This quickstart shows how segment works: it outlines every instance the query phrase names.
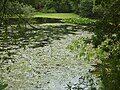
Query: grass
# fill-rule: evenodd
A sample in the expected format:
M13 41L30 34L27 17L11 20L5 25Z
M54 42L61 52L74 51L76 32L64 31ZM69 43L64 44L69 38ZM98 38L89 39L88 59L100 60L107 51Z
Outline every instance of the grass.
M93 23L97 21L92 19L87 18L83 18L76 14L72 13L46 13L36 12L35 14L34 12L33 18L39 18L37 17L42 18L49 18L62 19L62 22L69 23L80 24L85 25L88 24L86 25Z
M85 25L91 24L96 22L96 20L91 19L87 18L83 18L76 14L72 13L47 13L35 12L36 13L32 13L30 16L30 17L28 17L21 15L21 16L25 18L30 18L31 17L32 18L48 18L59 19L63 19L60 21L67 23L71 23ZM13 16L10 18L19 18L17 16Z
M33 18L39 17L42 18L51 18L62 19L75 18L79 18L80 16L76 14L72 13L44 13L36 12L35 14L34 12Z

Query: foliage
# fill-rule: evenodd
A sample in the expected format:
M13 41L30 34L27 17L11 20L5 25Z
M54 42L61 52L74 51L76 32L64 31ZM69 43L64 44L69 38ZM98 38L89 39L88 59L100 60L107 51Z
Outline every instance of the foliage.
M100 32L98 33L97 33L99 30L98 31L94 31L95 33L95 36L91 37L92 38L88 37L89 38L80 37L76 40L71 43L73 44L70 44L67 48L74 52L76 52L76 58L80 59L81 60L89 60L89 61L94 63L97 71L93 71L98 73L96 74L99 76L100 76L103 83L103 90L115 90L119 88L120 80L119 81L120 71L120 58L119 60L120 54L120 41L117 40L117 34L112 34L111 38L105 37L107 38L103 37L106 39L103 40L102 36L100 37L96 36L96 33L99 34L101 33ZM99 42L99 43L101 42L102 43L98 45L98 44L96 43L98 39L100 39ZM90 43L94 43L94 44L93 46L92 44ZM97 44L97 46L94 46L96 44ZM85 36L87 36L86 34ZM101 32L102 35L104 34L102 34Z
M79 17L80 18L74 18L64 19L63 22L70 23L78 24L85 25L93 24L97 21L96 20L87 18L83 18Z
M70 4L72 8L72 10L73 12L78 14L80 10L79 9L80 4L81 0L78 0L74 1L76 0L71 0L70 3Z
M71 12L71 8L72 8L70 4L70 0L58 0L60 1L56 1L54 6L55 6L56 11L59 12Z
M1 84L0 82L0 90L6 89L5 88L9 85L7 84Z
M92 5L92 0L88 1L90 0L58 0L60 1L56 0L36 0L32 1L34 0L28 0L30 1L26 0L19 1L21 0L18 1L23 2L29 5L31 5L39 11L44 12L55 12L64 13L68 13L73 12L78 14L83 15L82 13L83 13L88 16L89 13L89 16L92 11L92 7L93 3Z
M46 9L48 8L44 8L39 12L48 13L56 13L56 10L54 8Z
M31 7L33 6L28 5L22 5L21 9L23 13L24 14L28 16L30 16L34 11L35 13L35 9Z
M91 18L97 18L98 19L103 18L104 10L104 8L100 5L96 5L98 6L93 5L93 13L95 15Z
M80 53L76 56L79 56L79 58L84 57L86 57L85 60L90 60L90 58L96 59L101 61L102 62L98 71L100 76L103 83L103 90L116 90L120 89L120 78L119 80L120 73L120 31L119 33L120 29L120 8L119 4L120 4L119 0L108 0L106 1L102 0L96 0L95 5L95 6L100 8L96 9L97 10L101 10L99 11L103 13L103 18L96 22L96 28L90 31L93 31L95 35L92 39L91 39L94 46L93 49L87 49L89 45L86 44L83 46L82 47L80 46L81 40L74 41L69 47L72 50L78 50L79 52ZM100 66L95 65L98 67ZM82 49L79 49L80 48Z
M79 8L79 12L80 16L87 17L92 17L93 15L93 11L92 13L93 7L93 1L91 0L81 0Z
M4 15L13 16L13 15L22 14L29 16L31 15L31 12L32 14L35 10L36 9L32 8L32 6L23 4L24 3L19 3L18 1L12 2L8 2L8 0L5 4L4 8L5 12L4 10ZM3 10L2 8L4 7L1 7L1 12L2 14ZM3 4L2 2L1 4Z
M120 85L119 87L120 81L119 77L120 75L120 4L119 0L94 0L94 8L93 7L93 1L91 0L75 0L77 1L71 0L22 0L1 0L0 7L0 28L2 28L0 32L4 31L3 36L6 43L2 45L8 45L7 41L9 37L8 36L8 27L11 27L13 31L14 30L18 30L18 32L24 32L26 25L29 22L24 18L32 15L30 14L36 10L32 7L32 6L41 11L44 12L74 12L81 15L83 17L93 17L94 14L93 14L92 10L94 9L94 11L99 13L99 15L104 17L100 20L102 21L97 22L96 27L93 31L94 31L95 36L93 37L91 42L95 45L91 47L91 43L87 44L85 43L87 42L81 41L81 37L77 40L72 43L68 48L74 51L77 51L78 54L75 56L78 58L84 58L84 60L88 60L90 61L94 59L97 60L102 60L100 74L103 83L104 89L105 90L116 90L120 89ZM35 17L48 17L53 18L65 19L64 22L75 23L87 25L90 24L94 23L97 21L90 19L86 18L82 18L66 19L67 18L73 18L74 16L75 15L75 17L79 17L77 15L73 14L69 16L64 15L59 13L59 16L57 13L57 17L53 14L50 13L45 16L46 13L45 14L40 16L38 12L38 15L32 16ZM17 16L19 19L15 26L10 25L9 21L8 23L8 17L10 16ZM83 45L80 44L82 43Z
M76 52L77 54L76 53L76 58L77 58L81 60L87 60L93 63L94 64L101 63L101 61L100 60L104 58L102 57L106 58L105 57L107 58L107 53L103 52L103 51L100 47L98 48L94 48L94 47L91 42L92 42L92 37L95 35L89 35L89 33L87 34L84 35L86 36L80 36L78 39L74 40L70 45L69 44L67 48L71 50L72 52Z
M93 10L93 1L91 0L58 0L60 1L56 0L17 0L21 3L22 3L26 4L31 5L39 11L42 12L49 12L47 13L51 12L66 13L76 13L82 16L83 17L93 17L92 8Z
M101 44L96 48L100 48L102 51L102 53L100 54L107 53L107 54L106 56L108 57L103 56L102 58L101 56L100 60L103 62L101 63L102 67L100 69L100 71L97 71L100 73L101 79L103 83L103 86L104 90L115 90L120 88L119 86L120 82L119 83L120 79L119 81L120 71L120 61L119 57L120 53L120 41L116 41L115 43L114 39L116 39L116 34L112 34L112 37L110 38L106 37L104 41L98 41L101 42ZM96 44L96 40L94 43L94 41L93 40L94 44ZM99 37L97 37L96 39L97 41L98 40L97 38ZM100 36L99 39L101 39Z
M120 29L120 21L119 17L120 19L119 11L120 13L120 8L119 4L120 4L119 0L95 0L95 5L98 6L96 5L101 5L104 10L104 16L101 20L101 21L97 23L96 29L94 31L96 35L96 38L95 36L93 43L94 41L95 47L97 47L99 46L103 51L104 52L108 53L108 57L106 58L104 58L100 61L102 61L102 69L101 67L102 72L100 73L101 75L102 83L103 81L104 90L119 90L120 88L120 78L119 80L120 72L120 31L119 33Z

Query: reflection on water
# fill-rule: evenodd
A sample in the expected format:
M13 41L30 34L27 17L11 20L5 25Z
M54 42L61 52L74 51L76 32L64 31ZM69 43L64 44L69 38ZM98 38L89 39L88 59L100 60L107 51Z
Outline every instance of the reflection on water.
M18 25L16 26L12 24L18 21L18 19L14 18L10 19L9 21L12 25L12 26L7 28L7 30L3 30L1 27L0 32L0 51L5 51L8 55L9 53L8 57L9 56L14 52L9 52L11 50L15 50L21 47L26 47L26 45L31 45L29 46L33 48L42 47L48 44L49 44L54 40L59 40L64 35L71 34L69 33L74 34L75 30L76 32L75 27L77 26L63 25L58 25L52 26L54 25L49 25L45 26L45 25L39 27L39 29L34 29L29 26L25 28ZM42 23L52 22L56 22L60 21L56 19L51 20L53 19L46 19L41 18L37 19L37 24L38 22L39 24L42 19ZM36 25L39 26L38 24ZM74 27L74 31L73 29ZM8 52L6 52L7 50Z
M85 65L81 62L77 60L75 60L74 55L73 53L66 49L67 45L69 45L71 41L78 37L80 37L78 36L84 32L81 29L85 28L81 26L67 24L57 23L56 24L54 20L54 24L37 24L33 25L40 29L34 29L29 26L26 26L25 28L18 26L12 24L10 28L8 26L6 30L0 29L0 63L2 63L2 68L6 70L3 74L1 74L5 80L9 85L9 86L8 90L77 90L72 88L79 79L80 77L81 76L87 73L91 67L90 65ZM72 82L71 89L68 87L71 86L67 83ZM86 90L90 90L91 89L87 88ZM48 22L47 20L44 22ZM87 35L86 32L85 35Z
M51 18L53 19L49 18L35 18L31 19L27 18L24 18L20 20L22 21L26 20L27 21L32 21L30 22L36 24L36 23L40 24L45 23L61 23L61 19L55 19ZM21 21L17 18L8 18L7 21L9 24L15 24L20 22Z
M10 55L8 55L9 57L12 53L8 51L13 50L15 50L19 48L24 47L24 48L28 45L33 48L42 47L46 45L51 43L54 40L58 40L64 37L61 37L68 34L75 34L73 33L77 30L72 30L73 29L70 29L74 27L74 29L75 29L75 27L75 26L70 27L72 26L69 25L64 25L56 26L58 25L52 26L52 25L45 27L44 25L39 28L41 29L36 30L38 29L29 28L29 27L26 29L22 28L18 28L15 26L13 26L7 29L7 31L5 31L1 29L0 30L0 51L2 52L4 51ZM9 52L6 52L7 51Z

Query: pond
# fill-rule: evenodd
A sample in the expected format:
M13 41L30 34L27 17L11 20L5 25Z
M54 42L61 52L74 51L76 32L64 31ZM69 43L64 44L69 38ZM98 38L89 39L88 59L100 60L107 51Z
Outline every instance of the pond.
M8 84L8 86L6 90L91 90L90 88L95 86L97 88L94 90L99 90L99 85L97 85L97 84L99 80L95 75L91 75L89 72L90 69L95 69L86 61L80 60L75 58L76 53L72 52L66 48L67 46L71 44L71 42L77 38L82 37L92 36L92 34L88 32L83 30L86 26L82 26L74 24L70 24L60 23L60 20L52 21L54 22L47 20L44 22L39 23L40 21L34 24L35 27L39 27L39 29L34 29L26 25L26 29L21 28L21 29L17 28L17 29L12 26L12 29L8 27L7 31L3 31L1 27L0 32L0 63L2 63L0 74L1 74L1 80ZM93 80L94 86L89 83L89 80Z

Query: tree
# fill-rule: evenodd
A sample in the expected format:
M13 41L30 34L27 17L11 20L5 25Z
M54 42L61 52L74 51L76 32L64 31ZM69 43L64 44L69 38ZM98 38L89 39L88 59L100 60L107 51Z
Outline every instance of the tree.
M81 0L79 7L79 12L80 16L87 17L92 17L93 15L93 10L92 12L93 8L93 1L91 0Z
M81 0L71 0L70 2L72 9L73 12L79 14L79 7Z
M55 8L57 12L71 12L72 8L70 4L70 0L58 0L60 1L55 1L54 5L54 9Z
M95 0L95 6L101 5L104 10L104 15L102 19L97 23L97 27L95 32L96 36L96 40L94 41L99 41L99 43L94 43L98 46L104 51L102 52L108 53L108 57L107 58L101 57L102 58L101 62L102 60L102 66L101 70L102 72L100 73L102 82L103 82L103 90L119 90L120 88L120 77L119 79L120 73L120 4L119 0Z

